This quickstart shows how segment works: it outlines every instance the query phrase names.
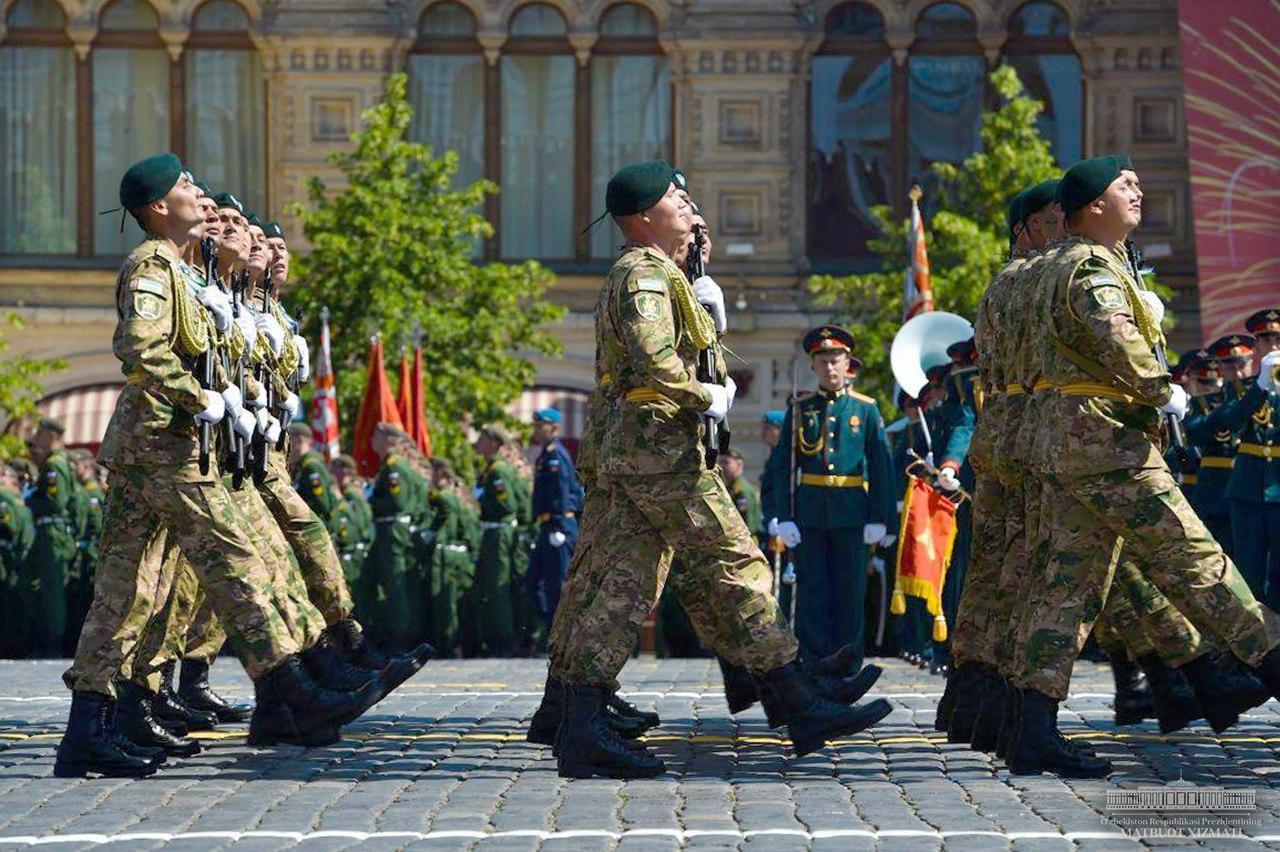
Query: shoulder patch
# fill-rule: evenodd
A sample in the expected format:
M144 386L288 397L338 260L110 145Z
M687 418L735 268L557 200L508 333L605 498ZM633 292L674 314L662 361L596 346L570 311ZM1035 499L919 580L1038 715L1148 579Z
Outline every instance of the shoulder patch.
M132 304L134 313L140 318L146 320L156 320L162 315L162 297L149 292L136 292L133 297Z
M652 293L639 293L635 299L635 304L638 314L644 319L650 321L656 321L662 316L662 297Z
M1085 283L1086 290L1093 302L1102 308L1112 310L1122 309L1128 305L1126 296L1120 285L1112 276L1105 274L1101 274L1090 277Z
M861 393L850 388L846 390L848 394L851 397L876 406L877 402L873 397Z
M166 289L162 280L149 276L142 276L132 279L128 283L128 289L133 292L142 293L149 293L164 298L166 295Z
M642 291L666 293L666 284L661 279L654 277L643 277L634 280L630 288L633 291Z

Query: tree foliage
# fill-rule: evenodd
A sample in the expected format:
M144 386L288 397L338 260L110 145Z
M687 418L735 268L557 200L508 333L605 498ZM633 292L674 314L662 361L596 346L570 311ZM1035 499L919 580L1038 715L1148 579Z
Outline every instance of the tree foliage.
M990 83L1000 98L999 108L982 113L979 150L960 164L936 163L931 166L940 183L938 210L925 225L935 308L972 319L983 291L1008 258L1006 208L1013 195L1036 182L1061 175L1048 144L1035 125L1044 103L1027 96L1013 69L1005 65L990 73ZM888 206L876 206L872 211L882 233L868 244L881 259L883 271L842 277L823 275L811 277L808 284L819 304L832 306L834 321L847 324L856 334L865 368L858 386L878 398L887 409L895 386L888 362L888 348L901 324L903 284L908 260L905 221L897 222Z
M9 424L37 414L36 402L43 394L43 386L38 377L49 371L66 369L66 361L59 359L36 359L24 357L0 357L0 417ZM22 436L6 432L0 435L0 459L10 459L26 452ZM21 318L12 311L3 315L3 321L14 328L24 327ZM0 356L8 351L11 345L0 332Z
M518 264L476 264L473 259L475 246L493 230L479 213L485 197L498 189L485 180L464 188L453 187L458 155L450 151L437 156L430 147L405 138L412 116L404 73L388 78L382 98L364 114L364 128L353 136L354 149L330 157L345 177L346 188L334 192L315 176L307 181L308 203L296 207L312 250L297 262L296 284L286 300L304 318L307 336L316 340L321 308L330 309L333 358L344 428L343 442L349 446L364 382L371 335L382 333L394 382L399 347L420 335L424 353L424 397L435 450L466 468L471 457L462 426L466 419L479 423L506 419L504 409L535 376L529 353L560 354L560 344L544 328L564 313L543 297L554 276L533 260Z

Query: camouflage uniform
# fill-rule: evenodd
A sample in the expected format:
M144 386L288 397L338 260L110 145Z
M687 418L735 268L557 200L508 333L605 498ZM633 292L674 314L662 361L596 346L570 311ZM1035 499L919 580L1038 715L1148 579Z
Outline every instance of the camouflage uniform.
M156 578L142 574L144 550L163 526L190 560L226 627L233 647L251 677L258 677L300 650L270 599L268 569L243 536L238 510L214 471L204 475L199 472L196 417L205 403L192 369L195 357L210 335L201 307L190 297L178 267L180 261L170 243L148 239L128 256L118 277L116 295L119 320L112 347L123 364L127 382L109 425L99 457L110 471L94 600L81 635L73 665L63 676L70 689L113 696L113 683L135 651L140 633L164 599L155 597Z
M584 464L586 476L594 469L598 484L588 483L582 532L553 628L551 676L568 683L611 688L663 586L673 553L678 550L697 604L688 612L705 644L733 664L761 674L779 668L795 659L798 646L770 592L771 570L718 474L706 469L701 444L702 416L711 399L695 378L696 336L708 336L705 317L701 321L683 272L665 255L650 248L630 247L614 265L598 300L596 314L597 378L605 404L592 409L592 416L607 413L595 457Z
M1064 699L1075 657L1106 597L1123 543L1164 593L1200 627L1214 630L1225 645L1246 663L1254 666L1280 642L1280 619L1259 605L1236 569L1188 505L1154 442L1161 422L1156 408L1170 397L1168 378L1150 350L1160 341L1158 327L1137 295L1138 287L1121 256L1082 238L1071 238L1056 248L1044 260L1038 285L1039 335L1045 378L1053 387L1039 391L1038 432L1033 450L1041 468L1053 476L1055 499L1044 499L1037 545L1046 557L1022 626L1026 659L1013 683Z

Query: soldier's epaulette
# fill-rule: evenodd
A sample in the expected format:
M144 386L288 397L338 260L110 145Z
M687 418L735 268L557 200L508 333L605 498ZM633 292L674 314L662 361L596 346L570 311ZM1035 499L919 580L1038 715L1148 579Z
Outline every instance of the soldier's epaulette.
M861 393L851 388L846 388L847 395L859 400L874 405L878 405L877 400L870 396Z

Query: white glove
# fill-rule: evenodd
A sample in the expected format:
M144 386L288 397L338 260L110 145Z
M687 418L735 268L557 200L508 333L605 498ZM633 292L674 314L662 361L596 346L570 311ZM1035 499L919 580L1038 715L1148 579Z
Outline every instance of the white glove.
M200 389L205 408L195 416L198 421L214 424L220 422L225 413L225 403L222 395L207 389Z
M230 329L233 319L233 313L230 298L216 284L202 287L197 294L198 301L207 308L213 319L215 327L219 332L225 332Z
M1157 324L1162 322L1165 312L1165 306L1158 294L1153 291L1145 290L1139 290L1139 294L1154 317Z
M260 385L257 396L252 399L245 401L248 408L256 410L264 409L267 403L266 392L265 387Z
M1188 395L1184 388L1177 384L1170 385L1171 393L1169 400L1158 409L1164 413L1172 414L1181 420L1185 417L1188 409Z
M257 330L266 337L273 352L278 356L282 348L284 337L284 331L274 316L264 313L258 315L256 319Z
M950 467L944 467L939 472L937 480L939 486L945 491L952 492L959 490L961 486L956 476L954 469Z
M556 530L549 533L548 540L552 547L558 548L564 545L567 539L566 535L562 531Z
M869 545L877 544L881 540L887 535L887 530L885 525L880 523L869 523L864 526L863 533L864 544Z
M698 302L707 308L713 319L717 333L722 334L727 330L727 321L723 293L721 287L709 276L705 275L700 277L693 282L693 292Z
M252 351L256 343L257 334L258 334L254 319L246 313L242 313L239 317L235 317L234 322L236 326L245 340L247 350Z
M887 548L893 545L897 537L895 533L887 533L884 537L879 540L878 545L881 548Z
M234 384L230 384L222 391L221 395L224 401L227 411L231 413L233 417L237 417L243 409L243 396L238 386Z
M794 567L794 563L788 563L780 579L780 582L785 585L794 585L796 582L796 575Z
M308 382L310 375L310 359L309 348L305 338L300 335L293 335L293 342L299 353L298 376L299 381L303 383Z
M711 403L704 413L718 421L722 421L727 414L732 403L732 395L728 386L712 383L703 383L702 387L711 395Z
M898 514L902 514L901 513L904 507L904 501L900 500L896 504Z
M775 531L773 534L777 535L788 549L793 549L801 542L802 537L798 527L793 521L784 521L776 524Z
M297 419L301 409L301 403L299 397L294 393L290 392L281 405L284 411L286 422L291 422Z
M281 433L281 426L280 421L273 416L268 415L268 421L266 429L264 433L266 440L269 444L274 444L279 440Z
M254 413L257 431L262 434L266 433L271 419L270 415L266 412L265 408L258 408Z
M251 440L256 426L256 419L254 415L248 411L243 409L234 415L234 420L233 427L236 434L242 439L247 442Z
M1257 382L1260 388L1271 393L1278 388L1274 375L1276 368L1280 366L1280 350L1267 353L1261 359Z

